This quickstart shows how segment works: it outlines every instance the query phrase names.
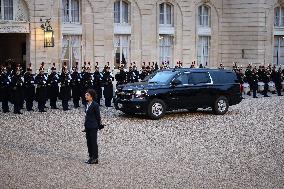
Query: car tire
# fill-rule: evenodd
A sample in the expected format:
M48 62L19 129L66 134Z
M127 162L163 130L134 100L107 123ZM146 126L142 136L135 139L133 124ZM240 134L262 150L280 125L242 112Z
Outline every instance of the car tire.
M149 104L148 106L147 113L150 118L154 120L157 120L161 118L165 115L166 111L166 106L163 100L157 99L153 99Z
M215 100L213 110L216 115L223 115L227 113L229 107L229 103L227 98L225 96L221 96L219 97Z

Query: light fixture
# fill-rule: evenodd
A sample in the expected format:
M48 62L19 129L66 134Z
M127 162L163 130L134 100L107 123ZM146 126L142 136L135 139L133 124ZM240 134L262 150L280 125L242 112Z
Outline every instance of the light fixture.
M41 25L41 27L44 32L44 47L53 47L55 46L54 41L54 32L52 26L50 24L50 20L52 19L46 19L45 23Z

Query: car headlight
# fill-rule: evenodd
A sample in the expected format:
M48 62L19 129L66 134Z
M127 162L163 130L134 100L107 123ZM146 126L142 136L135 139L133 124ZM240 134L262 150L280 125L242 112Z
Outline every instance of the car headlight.
M145 96L146 96L148 91L146 90L136 90L134 93L135 98L145 98Z

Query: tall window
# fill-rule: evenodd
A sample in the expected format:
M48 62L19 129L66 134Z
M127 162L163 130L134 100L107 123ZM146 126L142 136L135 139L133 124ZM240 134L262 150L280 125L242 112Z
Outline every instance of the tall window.
M284 36L274 36L274 52L273 61L274 65L284 65Z
M117 69L121 62L122 63L125 65L131 61L129 61L130 55L130 36L128 35L115 35L114 43L115 51L115 69L116 67Z
M167 62L172 63L173 51L173 37L170 35L160 35L159 39L160 41L160 60L161 64L163 62Z
M279 27L284 27L284 8L282 7L276 7L274 13L274 26Z
M125 24L129 23L129 4L125 1L121 0L117 0L114 4L114 22L120 24Z
M205 5L201 5L203 6L199 6L198 10L199 26L204 27L210 27L210 7L209 7Z
M198 45L198 65L202 64L204 66L208 66L209 62L210 48L210 38L212 37L208 36L199 36Z
M3 20L13 20L14 18L13 13L14 15L13 10L14 0L0 0L0 19Z
M68 23L79 23L80 21L80 1L78 0L63 0L63 22Z
M163 25L171 25L172 27L173 21L173 14L172 5L168 3L163 3L159 5L160 17L160 24Z
M64 35L62 41L62 62L66 62L68 66L69 69L76 65L76 62L81 62L81 54L82 50L81 45L81 36L79 35Z

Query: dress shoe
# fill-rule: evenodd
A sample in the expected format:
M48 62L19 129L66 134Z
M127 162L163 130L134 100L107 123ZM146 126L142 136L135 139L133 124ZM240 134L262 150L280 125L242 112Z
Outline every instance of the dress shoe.
M42 110L38 112L42 112L43 113L48 111Z
M20 115L24 113L20 112L14 112L14 114L20 114Z
M89 160L84 163L88 164L98 164L98 159L89 159Z
M263 97L269 97L271 96L266 95Z
M56 107L51 107L51 109L59 109Z
M83 131L82 129L82 132L86 132L85 128Z
M63 109L63 111L68 111L72 109L67 108L69 109Z

